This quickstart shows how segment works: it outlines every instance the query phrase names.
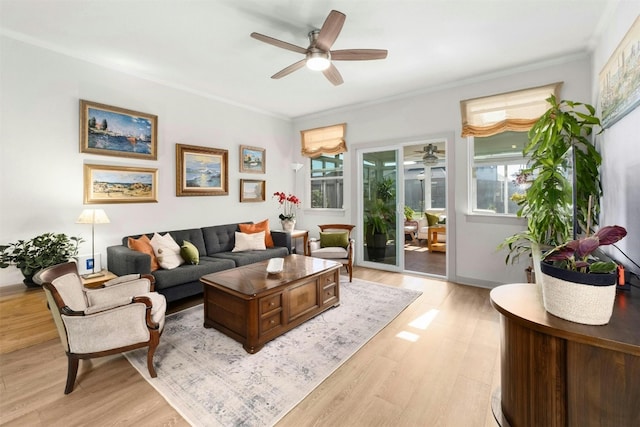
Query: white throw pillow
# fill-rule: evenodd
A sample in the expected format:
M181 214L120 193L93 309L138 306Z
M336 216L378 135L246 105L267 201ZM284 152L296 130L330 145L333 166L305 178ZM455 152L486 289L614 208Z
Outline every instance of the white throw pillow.
M235 232L235 246L232 252L237 252L253 250L266 250L265 239L265 231L249 234L247 233Z
M180 246L175 241L169 233L167 233L163 236L155 232L150 242L160 266L164 269L173 269L185 263L184 259L180 256Z

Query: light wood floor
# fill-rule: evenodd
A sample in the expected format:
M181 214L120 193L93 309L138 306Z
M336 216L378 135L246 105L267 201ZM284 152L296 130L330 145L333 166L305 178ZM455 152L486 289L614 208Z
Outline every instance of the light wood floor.
M495 426L490 407L491 392L499 385L499 326L497 313L490 305L487 290L414 276L356 268L354 277L424 291L419 298L280 421L276 426ZM69 396L63 394L66 377L66 358L45 305L42 290L28 291L21 285L0 290L0 424L10 426L74 426L89 425L184 426L188 424L130 365L122 355L81 362L75 389Z

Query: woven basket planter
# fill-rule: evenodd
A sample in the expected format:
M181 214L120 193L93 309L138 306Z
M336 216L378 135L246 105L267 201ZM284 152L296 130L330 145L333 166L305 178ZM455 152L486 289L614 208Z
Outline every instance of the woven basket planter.
M608 323L612 314L616 291L616 274L589 274L561 269L542 261L540 265L542 273L542 290L544 306L547 312L563 319L578 323L592 325L603 325Z

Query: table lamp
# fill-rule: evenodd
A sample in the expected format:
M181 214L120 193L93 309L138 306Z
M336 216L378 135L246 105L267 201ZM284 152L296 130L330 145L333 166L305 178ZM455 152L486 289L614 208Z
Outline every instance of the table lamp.
M92 224L92 235L91 239L92 245L92 273L82 276L85 278L93 278L102 276L104 273L95 271L95 261L94 232L95 224L103 224L110 223L109 219L103 209L84 209L76 221L77 224Z

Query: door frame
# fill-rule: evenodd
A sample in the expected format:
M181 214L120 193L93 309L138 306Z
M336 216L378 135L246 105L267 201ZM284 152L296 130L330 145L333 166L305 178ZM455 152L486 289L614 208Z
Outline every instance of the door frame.
M364 209L361 198L362 180L362 153L377 151L383 151L396 150L401 160L405 146L420 144L426 141L445 140L446 154L446 169L447 173L446 186L447 201L446 206L447 224L446 239L447 243L446 260L446 274L444 278L448 280L454 280L458 277L455 266L456 252L456 203L455 184L457 176L466 175L466 171L455 171L455 154L456 148L454 131L449 131L401 139L374 142L360 145L355 147L355 155L351 156L351 170L356 171L356 179L351 179L351 195L357 195L356 214L356 242L364 242ZM398 266L364 261L364 255L361 250L356 250L355 264L362 266L382 270L398 272L404 272L404 251L398 249L400 245L396 245ZM404 168L398 168L396 191L400 196L396 195L396 208L403 217L404 213ZM403 222L397 221L397 236L403 235ZM421 275L432 276L423 272Z

